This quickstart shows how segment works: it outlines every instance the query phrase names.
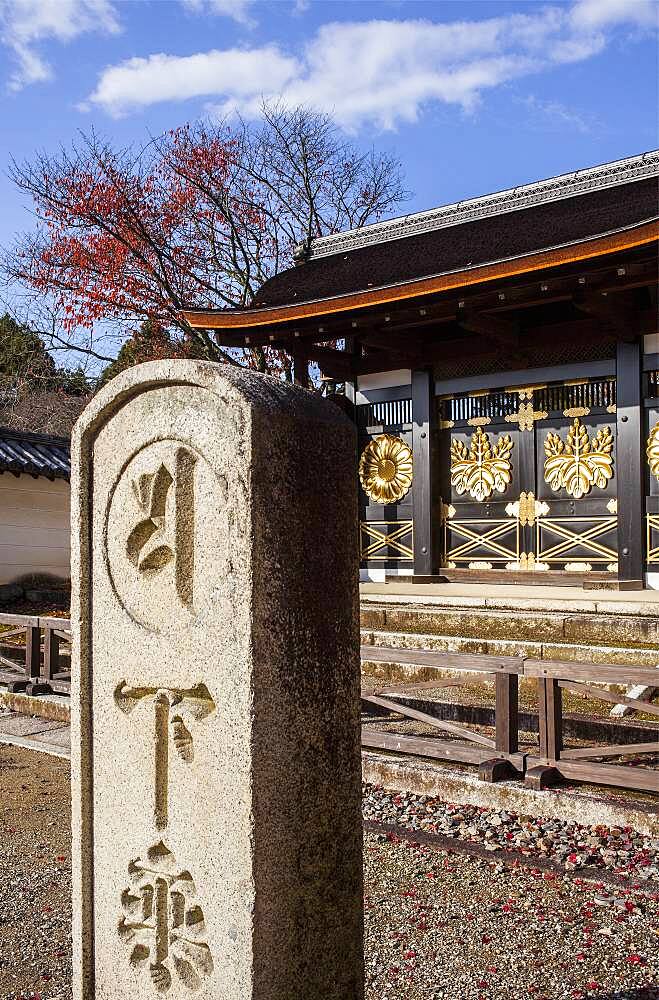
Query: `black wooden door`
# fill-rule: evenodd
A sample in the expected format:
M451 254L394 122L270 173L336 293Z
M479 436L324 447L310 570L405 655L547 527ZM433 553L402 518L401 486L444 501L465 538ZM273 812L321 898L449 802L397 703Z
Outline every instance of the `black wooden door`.
M414 494L413 471L407 472L406 455L400 448L401 443L412 454L412 402L411 395L380 402L357 405L358 447L360 466L359 504L360 508L360 546L361 568L405 574L413 572L413 516ZM385 484L383 489L374 488L367 492L368 479L363 477L363 460L368 457L368 449L385 440L389 440L391 455L383 443L378 453L385 472ZM391 493L387 496L386 479L387 469L391 472ZM403 471L397 476L397 463Z
M617 539L615 455L615 380L606 379L490 391L479 395L467 394L440 401L444 531L444 565L452 569L523 571L617 572Z

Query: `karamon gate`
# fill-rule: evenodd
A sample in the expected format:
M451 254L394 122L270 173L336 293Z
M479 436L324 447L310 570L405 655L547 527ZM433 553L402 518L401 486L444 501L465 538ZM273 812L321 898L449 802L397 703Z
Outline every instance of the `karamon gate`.
M659 564L659 341L657 326L657 186L659 151L652 152L313 241L300 249L297 266L264 283L250 309L233 312L186 312L191 325L207 329L226 347L267 344L287 350L295 359L297 380L306 382L309 362L318 364L328 387L358 426L354 472L360 487L359 529L362 579L406 578L565 584L610 582L628 588L657 585Z

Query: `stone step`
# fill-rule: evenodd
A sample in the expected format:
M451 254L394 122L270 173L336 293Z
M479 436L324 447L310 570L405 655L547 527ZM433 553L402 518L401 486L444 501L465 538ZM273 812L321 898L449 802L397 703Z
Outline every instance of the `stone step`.
M577 643L557 643L511 638L476 638L469 636L444 635L433 633L426 633L363 629L361 633L361 645L383 648L423 649L443 652L476 653L505 656L515 656L557 660L623 664L655 667L659 662L659 650ZM437 674L425 667L395 667L395 662L369 664L367 657L362 656L362 669L365 674L380 678L425 680Z
M520 656L527 645L534 649L533 656L538 644L577 647L583 650L593 647L621 650L653 651L659 662L659 616L597 611L593 613L532 609L497 609L450 604L442 605L423 605L404 603L361 601L361 626L363 630L400 634L414 634L444 638L453 637L460 641L475 640L478 644L497 642L520 649ZM585 654L569 658L586 659ZM634 660L623 662L642 662Z

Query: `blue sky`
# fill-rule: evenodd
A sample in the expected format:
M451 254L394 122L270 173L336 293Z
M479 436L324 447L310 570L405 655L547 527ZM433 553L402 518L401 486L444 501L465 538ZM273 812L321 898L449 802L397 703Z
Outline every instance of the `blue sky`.
M649 0L571 0L567 2L377 2L305 0L0 0L0 170L0 243L8 243L13 232L32 225L24 197L14 192L4 174L10 155L27 159L38 147L51 151L92 127L123 145L206 114L253 113L263 95L282 95L287 101L315 104L334 114L343 129L359 143L396 151L405 165L407 184L414 194L406 209L415 211L657 147L657 5Z

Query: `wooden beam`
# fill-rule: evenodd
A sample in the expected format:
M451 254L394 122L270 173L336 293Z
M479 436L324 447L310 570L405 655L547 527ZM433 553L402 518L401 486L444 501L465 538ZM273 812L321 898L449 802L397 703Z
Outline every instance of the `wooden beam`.
M619 297L612 297L607 294L598 293L594 294L578 295L574 297L574 304L576 308L595 318L613 328L621 339L627 339L632 340L636 337L639 319L637 307L633 304L620 302Z
M395 353L399 353L408 356L421 356L428 346L428 338L415 337L382 330L358 335L358 339L364 346Z
M391 323L386 325L382 308L356 311L351 313L340 312L309 320L302 319L277 326L277 340L289 342L297 331L299 339L319 339L318 322L324 327L326 339L337 339L366 332L396 332L454 321L458 312L486 313L492 318L518 312L521 320L525 309L561 301L570 301L583 292L577 285L577 273L542 280L538 278L506 288L506 299L500 300L497 290L476 291L468 287L454 291L449 299L430 299L413 303L406 301L391 307ZM588 295L605 292L615 301L621 293L637 288L657 286L657 260L653 254L646 259L625 262L626 275L615 275L623 257L603 267L587 269ZM250 347L271 343L272 329L257 326L243 330L216 329L213 334L221 346L245 347L245 335L250 338ZM465 304L459 311L459 301ZM540 291L541 283L547 290Z
M519 347L519 325L515 322L496 316L464 310L460 310L458 314L458 323L466 330L479 335L498 344L515 347Z
M332 348L322 347L306 342L295 341L285 346L295 360L312 361L317 362L322 372L333 377L347 378L354 374L353 362L351 356L342 351Z

